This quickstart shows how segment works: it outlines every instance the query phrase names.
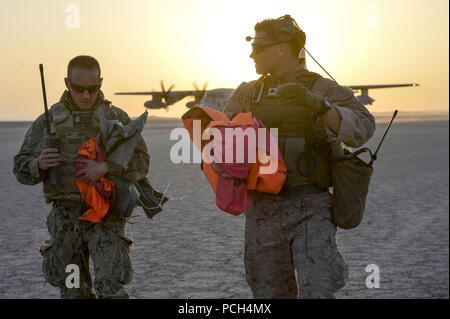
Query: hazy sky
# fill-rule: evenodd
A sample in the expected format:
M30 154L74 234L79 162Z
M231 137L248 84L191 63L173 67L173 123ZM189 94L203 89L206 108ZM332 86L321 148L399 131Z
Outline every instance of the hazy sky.
M64 79L68 61L78 54L88 54L96 57L102 66L103 90L107 98L134 117L144 111L145 96L114 96L113 92L126 91L159 90L159 79L164 79L167 85L174 83L177 90L191 89L195 79L201 86L206 79L210 82L209 88L226 87L234 88L242 82L257 78L252 61L249 57L250 47L244 36L253 34L253 25L260 20L289 13L307 34L306 47L341 85L402 83L419 82L421 87L375 90L369 92L376 101L369 109L373 111L387 111L395 108L406 111L441 110L449 108L449 5L447 0L338 0L305 1L181 0L132 0L128 1L96 0L65 1L61 0L0 0L0 28L2 47L0 52L1 88L0 120L34 120L43 110L38 64L44 63L48 100L50 105L57 101L64 89ZM191 99L187 98L165 110L150 110L150 115L165 116L180 116L188 109L183 105ZM325 76L312 60L307 58L308 68Z

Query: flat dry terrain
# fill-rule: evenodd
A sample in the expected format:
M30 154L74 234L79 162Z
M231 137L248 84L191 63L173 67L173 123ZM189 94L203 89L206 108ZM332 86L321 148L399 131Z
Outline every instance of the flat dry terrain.
M349 283L338 293L337 298L449 298L449 125L448 121L395 122L379 154L368 198L365 219L357 229L348 231L339 230L337 237L340 249L349 266ZM166 204L164 211L151 220L147 219L140 208L135 211L135 216L127 226L128 235L135 241L131 253L134 269L134 279L127 288L132 298L252 298L244 277L243 254L244 216L234 217L216 209L214 196L198 164L173 164L169 158L170 147L176 142L168 140L173 121L151 121L143 133L152 155L150 177L153 185L162 190L170 183L168 193L173 199ZM0 174L2 178L0 184L0 298L59 298L58 290L45 282L41 272L42 258L38 251L40 243L48 237L45 221L49 210L42 197L40 185L28 186L19 184L12 175L13 159L21 144L26 125L18 123L0 123ZM365 284L366 268L370 264L377 264L380 270L380 289L368 289ZM378 125L376 135L368 145L374 149L386 127L386 123Z

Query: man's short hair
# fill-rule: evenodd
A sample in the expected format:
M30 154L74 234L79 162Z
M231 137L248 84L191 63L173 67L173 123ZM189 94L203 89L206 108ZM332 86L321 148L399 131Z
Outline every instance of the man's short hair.
M79 55L81 56L77 56L70 60L67 70L67 77L69 77L73 68L78 67L86 70L90 70L97 69L99 72L99 78L101 74L100 66L99 63L94 57L86 55Z
M279 41L275 27L275 25L278 19L274 19L265 19L257 23L254 28L255 32L265 32L268 37L274 40ZM299 57L300 50L304 47L306 39L306 34L300 29L296 27L296 36L293 35L291 39L288 43L290 46L294 55Z

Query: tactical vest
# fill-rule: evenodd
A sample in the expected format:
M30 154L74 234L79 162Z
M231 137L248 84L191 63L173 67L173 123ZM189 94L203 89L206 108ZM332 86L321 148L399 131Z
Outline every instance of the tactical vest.
M277 85L269 82L264 76L256 82L250 98L252 102L251 110L253 114L261 120L268 129L273 128L278 128L278 146L287 166L288 174L285 184L292 187L311 184L315 184L323 189L325 189L331 186L331 180L329 159L328 155L318 156L313 157L311 153L311 149L315 139L318 138L325 141L327 135L324 128L318 131L312 128L313 114L304 110L297 105L283 105L275 96L276 92L275 89ZM299 80L305 87L310 88L314 85L315 80L320 76L312 73L304 80ZM299 168L306 175L313 173L309 176L304 176L300 173Z
M43 191L47 202L60 199L81 200L81 195L76 184L76 176L75 167L79 149L89 138L97 137L100 131L100 118L103 108L109 107L109 101L103 101L92 110L88 111L74 110L73 111L68 108L61 102L54 105L51 109L51 114L52 118L51 129L55 134L57 138L58 150L61 155L62 160L58 166L61 183L57 185L53 185L46 179L44 179L43 186Z

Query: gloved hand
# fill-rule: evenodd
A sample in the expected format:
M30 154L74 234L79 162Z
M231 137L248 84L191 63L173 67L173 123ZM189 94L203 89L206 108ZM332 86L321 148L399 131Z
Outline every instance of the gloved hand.
M301 84L297 82L291 82L287 83L281 84L278 87L277 96L284 105L297 105L305 110L310 112L317 113L322 107L322 96L309 90Z

